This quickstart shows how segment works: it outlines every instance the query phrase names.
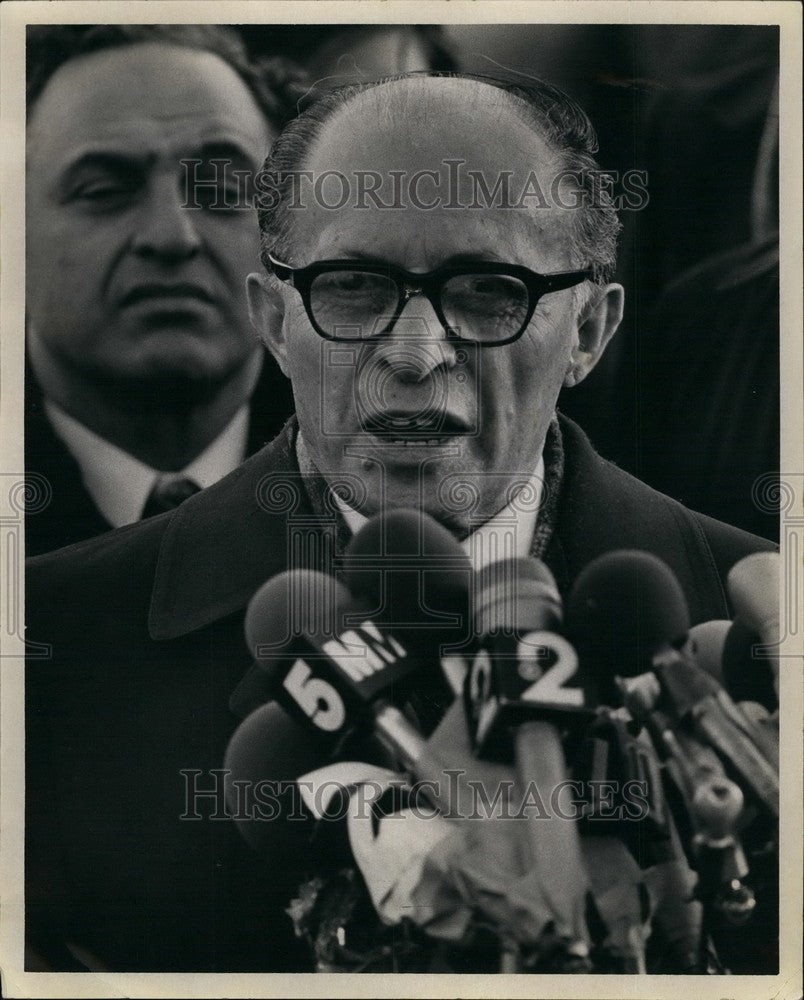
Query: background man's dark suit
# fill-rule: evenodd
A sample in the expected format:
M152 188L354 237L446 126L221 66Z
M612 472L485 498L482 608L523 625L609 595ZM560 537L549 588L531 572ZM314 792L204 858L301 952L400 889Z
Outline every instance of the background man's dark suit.
M28 639L56 643L50 660L32 661L27 672L27 908L29 941L57 968L71 967L65 942L77 943L113 970L275 971L305 968L283 909L309 853L303 825L288 824L287 858L263 863L241 843L230 820L179 820L185 808L183 769L200 769L199 787L210 787L209 769L221 767L225 746L238 721L227 709L229 696L250 664L242 634L243 610L258 586L287 566L287 533L295 517L316 521L303 488L288 434L282 434L265 450L173 512L30 562L27 574ZM565 595L583 565L604 551L625 547L651 550L671 566L686 593L694 622L725 617L728 611L723 583L727 570L744 555L771 544L684 509L598 457L577 426L563 420L565 467L555 532L544 557ZM312 752L309 761L298 760L299 773L317 764ZM335 526L318 523L318 536ZM290 515L282 499L292 498Z
M35 556L90 538L110 530L111 526L102 515L84 485L80 466L53 429L44 411L42 393L29 369L26 376L25 421L25 469L46 477L52 491L50 502L43 508L30 513L26 518L26 556ZM289 382L282 374L272 357L267 352L259 380L249 403L249 423L245 457L253 455L278 433L292 409L292 395Z

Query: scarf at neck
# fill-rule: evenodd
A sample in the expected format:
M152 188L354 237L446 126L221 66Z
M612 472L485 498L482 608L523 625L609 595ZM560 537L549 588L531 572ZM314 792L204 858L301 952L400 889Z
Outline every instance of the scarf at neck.
M549 544L557 521L558 505L564 473L564 455L561 431L555 414L547 430L543 452L544 466L544 480L540 506L529 555L541 560ZM328 520L336 519L336 555L342 555L351 537L351 532L337 503L333 498L329 485L312 460L296 420L291 420L286 427L291 453L295 452L308 498L315 514Z

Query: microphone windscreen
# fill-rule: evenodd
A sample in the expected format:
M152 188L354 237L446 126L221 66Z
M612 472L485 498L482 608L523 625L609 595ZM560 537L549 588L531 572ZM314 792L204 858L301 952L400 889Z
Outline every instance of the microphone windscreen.
M261 586L250 602L246 613L244 629L249 650L255 660L270 662L296 639L313 637L330 638L343 631L343 612L354 609L348 590L333 577L313 570L295 569L278 574Z
M448 623L449 616L458 616L464 629L472 565L460 545L449 531L427 515L415 510L398 509L385 512L370 519L351 540L344 555L344 571L346 582L354 597L366 603L372 617L403 626L425 625L435 627Z
M732 625L730 619L704 621L692 627L688 633L696 663L722 685L723 681L722 659L726 637Z
M282 858L299 850L293 842L304 843L304 835L312 829L312 818L302 806L295 782L298 777L321 766L328 758L328 744L315 733L294 721L277 702L268 702L254 711L240 724L228 744L223 765L227 774L227 797L230 811L240 832L251 847L273 858Z
M349 593L344 586L332 577L316 571L298 569L283 572L268 580L253 596L247 608L244 626L246 643L254 662L230 696L229 707L235 715L244 718L277 694L274 686L276 671L280 661L292 650L303 653L319 647L322 643L343 631L344 614L354 610Z
M653 554L637 550L620 550L604 554L587 565L578 577L572 590L566 607L566 633L580 653L608 672L622 676L633 676L650 670L652 657L660 648L681 643L689 630L689 612L681 586L669 567Z
M346 817L341 808L346 800L339 791L339 786L346 790L353 779L388 766L387 755L372 736L351 739L341 747L345 762L333 764L331 741L326 736L298 723L275 701L262 705L243 720L230 739L223 762L228 811L245 841L269 863L273 864L277 883L291 871L338 869L351 861L344 825L335 821Z
M727 576L727 590L737 615L757 632L764 643L771 645L779 642L779 577L780 557L777 552L756 552L744 558L734 565Z
M542 561L531 558L520 558L497 562L484 567L474 580L473 608L475 632L480 635L488 635L498 631L523 632L533 630L557 629L562 617L562 603L553 574Z
M768 660L755 657L753 650L761 646L762 642L758 633L741 619L737 618L731 625L725 638L722 656L723 685L734 702L750 701L758 703L772 713L779 707L773 680L773 671Z

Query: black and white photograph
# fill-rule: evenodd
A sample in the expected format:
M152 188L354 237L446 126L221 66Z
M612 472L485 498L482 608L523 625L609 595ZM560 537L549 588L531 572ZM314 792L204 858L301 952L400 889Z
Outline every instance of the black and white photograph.
M2 5L2 555L2 827L0 831L0 996L698 997L796 1000L801 994L801 802L804 477L802 384L801 9L797 3L470 3L75 3Z

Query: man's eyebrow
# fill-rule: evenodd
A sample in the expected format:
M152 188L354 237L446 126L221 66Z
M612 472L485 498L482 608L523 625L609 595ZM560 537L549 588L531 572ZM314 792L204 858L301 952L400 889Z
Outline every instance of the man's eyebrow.
M449 266L458 265L466 263L487 263L494 264L513 263L513 261L506 260L498 254L490 251L482 250L476 250L470 252L466 251L453 254L442 260L439 266Z
M60 187L65 188L79 175L86 170L99 170L118 175L149 168L157 158L157 154L151 152L147 153L89 150L70 163L60 176ZM206 162L216 159L225 160L240 165L249 167L253 165L252 158L243 147L233 140L204 142L195 150L183 155L177 155L176 160L177 167L184 160L199 160Z
M486 262L492 264L513 263L504 259L495 252L482 251L464 251L451 254L440 261L434 269L444 266L458 265L468 263ZM369 253L363 250L348 248L339 248L338 257L333 259L356 260L379 265L398 266L388 258Z
M69 189L70 185L83 173L94 170L100 171L119 176L142 170L147 167L150 157L141 156L131 153L115 153L100 151L88 151L69 164L59 177L58 188L63 192Z
M386 257L370 253L363 250L359 250L346 247L338 248L337 255L329 258L335 260L353 260L380 265L393 265L393 262Z

